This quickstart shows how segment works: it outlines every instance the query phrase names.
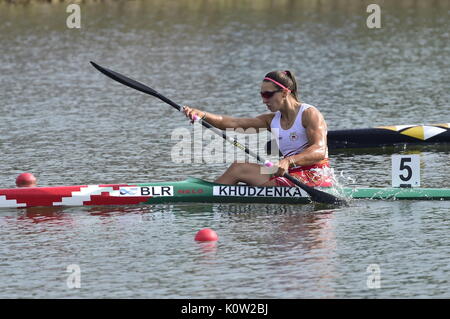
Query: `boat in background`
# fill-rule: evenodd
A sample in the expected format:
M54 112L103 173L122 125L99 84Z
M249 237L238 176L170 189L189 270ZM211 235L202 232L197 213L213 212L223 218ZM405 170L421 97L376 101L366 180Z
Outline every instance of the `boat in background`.
M333 130L328 132L328 145L329 149L360 148L370 148L388 146L410 144L420 145L421 144L439 144L450 143L450 123L444 123L442 124L420 125L410 125L382 126L373 128L359 129Z
M333 130L328 131L327 139L329 150L358 149L367 148L378 148L391 146L408 145L418 146L433 145L450 145L450 123L445 123L441 124L415 125L380 126L380 127L357 129ZM275 143L273 139L266 144L266 154L271 155L278 150L276 143L273 145L274 149L272 149L272 143ZM283 154L279 153L280 157Z
M39 187L4 189L0 189L0 207L7 208L83 206L125 205L175 203L251 203L306 204L311 203L310 196L303 190L297 187L259 187L243 185L222 185L195 178L189 178L183 181L130 184L87 185L71 186ZM324 191L354 199L371 199L392 200L396 199L409 200L450 200L450 188L344 188L338 191L333 188L328 189L320 188Z

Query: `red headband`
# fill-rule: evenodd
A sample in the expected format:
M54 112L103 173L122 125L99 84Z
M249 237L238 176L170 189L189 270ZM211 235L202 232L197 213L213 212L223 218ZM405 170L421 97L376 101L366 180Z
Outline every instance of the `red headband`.
M291 91L291 90L285 86L280 83L276 81L271 78L267 77L265 77L264 80L266 80L270 81L274 83L280 87L289 91L290 93Z

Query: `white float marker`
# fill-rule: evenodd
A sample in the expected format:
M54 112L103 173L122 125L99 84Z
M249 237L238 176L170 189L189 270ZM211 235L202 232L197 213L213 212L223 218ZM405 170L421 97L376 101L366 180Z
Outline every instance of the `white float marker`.
M392 187L420 187L420 155L392 155Z

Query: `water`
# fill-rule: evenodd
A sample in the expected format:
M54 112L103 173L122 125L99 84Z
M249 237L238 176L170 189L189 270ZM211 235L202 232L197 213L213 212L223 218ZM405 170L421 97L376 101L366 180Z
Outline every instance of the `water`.
M402 124L449 122L449 1L438 1L428 4L403 1L392 3L382 2L382 29L372 30L365 28L366 4L358 1L300 1L275 4L264 0L211 2L181 1L117 1L81 4L82 28L78 30L66 28L66 4L34 3L22 5L0 3L0 106L2 121L0 128L0 186L13 188L16 175L26 170L35 173L41 185L61 185L179 180L191 176L212 180L229 165L225 163L180 165L171 157L173 129L193 129L174 109L158 100L111 81L89 66L91 60L148 84L175 101L228 115L253 116L266 111L258 95L261 78L272 69L292 69L301 82L301 99L320 108L331 130ZM183 204L148 207L126 207L5 210L0 211L0 296L6 298L404 298L449 298L449 202L432 201L360 201L339 209L326 209L320 206ZM390 185L390 155L410 153L421 154L422 187L450 187L449 146L411 148L387 148L377 151L334 151L329 155L342 184L381 187ZM203 226L215 229L221 239L214 245L198 244L192 238ZM81 268L81 289L67 288L67 266L75 264ZM380 289L368 289L368 265L377 264L381 272Z

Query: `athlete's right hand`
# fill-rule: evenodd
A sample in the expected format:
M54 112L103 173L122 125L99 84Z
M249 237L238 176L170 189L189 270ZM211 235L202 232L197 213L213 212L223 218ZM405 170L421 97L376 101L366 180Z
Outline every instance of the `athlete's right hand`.
M284 174L289 172L289 168L290 164L288 159L287 158L283 158L283 159L279 161L277 165L278 169L273 175L279 177L285 176L284 175Z

